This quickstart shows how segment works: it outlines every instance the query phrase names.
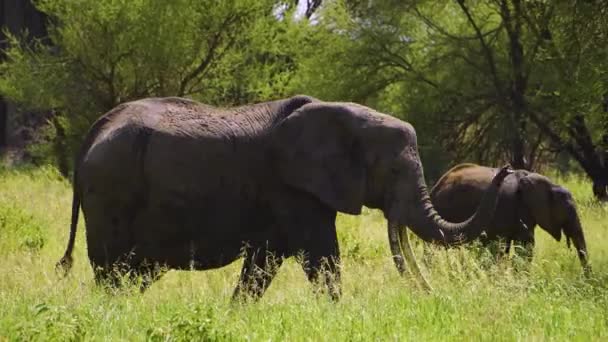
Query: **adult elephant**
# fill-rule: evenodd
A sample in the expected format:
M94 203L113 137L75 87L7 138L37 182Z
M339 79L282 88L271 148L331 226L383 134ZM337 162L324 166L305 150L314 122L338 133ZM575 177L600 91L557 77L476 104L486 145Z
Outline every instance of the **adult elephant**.
M160 268L201 270L222 267L244 255L244 264L233 298L249 295L262 296L285 257L304 254L303 268L313 283L322 275L333 298L339 298L339 251L335 224L336 212L359 214L363 205L381 209L388 221L390 247L399 270L405 270L400 244L406 225L423 239L451 244L476 238L495 210L497 190L508 172L506 167L499 173L486 193L487 198L476 213L461 224L449 223L440 218L432 207L424 180L413 126L358 104L322 102L304 95L288 99L228 109L217 108L181 98L149 98L120 105L100 118L87 134L75 166L71 230L67 250L58 265L69 270L80 204L86 219L88 255L98 281L116 282L117 275L140 275L145 280L142 290L161 274Z
M493 219L486 229L486 242L501 239L506 240L506 252L507 254L513 241L526 249L527 256L531 258L535 241L534 231L537 224L559 242L563 232L566 237L568 246L573 242L583 268L589 270L587 249L583 230L573 197L567 189L552 182L546 177L540 174L523 170L516 170L506 177L499 191L498 206ZM431 197L433 204L441 216L449 220L461 220L474 212L477 204L490 186L496 169L468 163L455 166L443 175L431 190Z

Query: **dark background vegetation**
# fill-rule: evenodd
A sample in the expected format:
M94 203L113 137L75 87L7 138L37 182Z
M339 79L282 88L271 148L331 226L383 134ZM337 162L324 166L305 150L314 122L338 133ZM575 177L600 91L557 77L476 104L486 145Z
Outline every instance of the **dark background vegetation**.
M224 0L220 1L174 0L103 1L99 0L0 0L0 48L0 143L5 155L31 163L54 163L66 177L70 173L72 157L89 125L100 115L122 102L149 96L186 96L214 105L229 106L281 98L302 92L325 100L356 101L409 121L416 127L427 177L433 181L453 163L468 161L497 166L508 160L515 167L542 171L551 168L564 172L586 173L596 197L605 199L608 177L608 3L604 1L479 0L433 1L377 0Z

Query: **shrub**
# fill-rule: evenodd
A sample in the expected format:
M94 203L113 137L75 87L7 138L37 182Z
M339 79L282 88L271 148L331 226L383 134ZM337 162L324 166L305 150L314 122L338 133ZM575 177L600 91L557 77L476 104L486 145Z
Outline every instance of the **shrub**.
M21 321L15 326L16 334L16 340L25 341L39 340L70 341L80 341L85 337L87 329L86 328L90 323L90 318L86 316L77 315L70 309L64 306L55 306L44 303L39 303L30 308L31 314L31 319Z
M38 252L44 245L46 240L41 223L14 203L0 202L0 253L6 253L17 250L23 250L33 252Z
M147 334L148 341L158 342L163 341L213 341L234 340L228 333L218 330L214 323L214 318L212 308L204 308L199 304L187 306L186 312L177 312L170 318L168 324L161 326L148 329Z

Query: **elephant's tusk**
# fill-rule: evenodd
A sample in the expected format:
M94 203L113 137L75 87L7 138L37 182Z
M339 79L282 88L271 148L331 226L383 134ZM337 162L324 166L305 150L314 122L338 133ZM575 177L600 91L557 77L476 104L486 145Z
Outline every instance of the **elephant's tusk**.
M398 226L390 222L388 224L388 232L389 244L393 260L400 275L404 276L406 269L404 258L402 254L401 249L399 245Z
M400 246L402 250L405 254L405 258L409 260L413 271L415 275L419 278L422 283L423 288L429 292L430 292L434 289L432 287L423 274L421 270L411 247L406 227L400 227L399 231L400 239Z
M519 219L519 221L524 228L524 229L529 230L529 227L524 223L522 219Z

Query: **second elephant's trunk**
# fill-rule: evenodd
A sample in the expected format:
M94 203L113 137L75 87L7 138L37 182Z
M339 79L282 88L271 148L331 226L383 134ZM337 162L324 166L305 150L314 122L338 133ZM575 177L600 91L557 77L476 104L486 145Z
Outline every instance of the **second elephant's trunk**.
M575 248L584 272L587 276L591 274L591 267L589 263L588 254L584 233L578 216L576 216L572 219L572 223L568 225L569 227L564 228L564 232L569 240L571 240Z

